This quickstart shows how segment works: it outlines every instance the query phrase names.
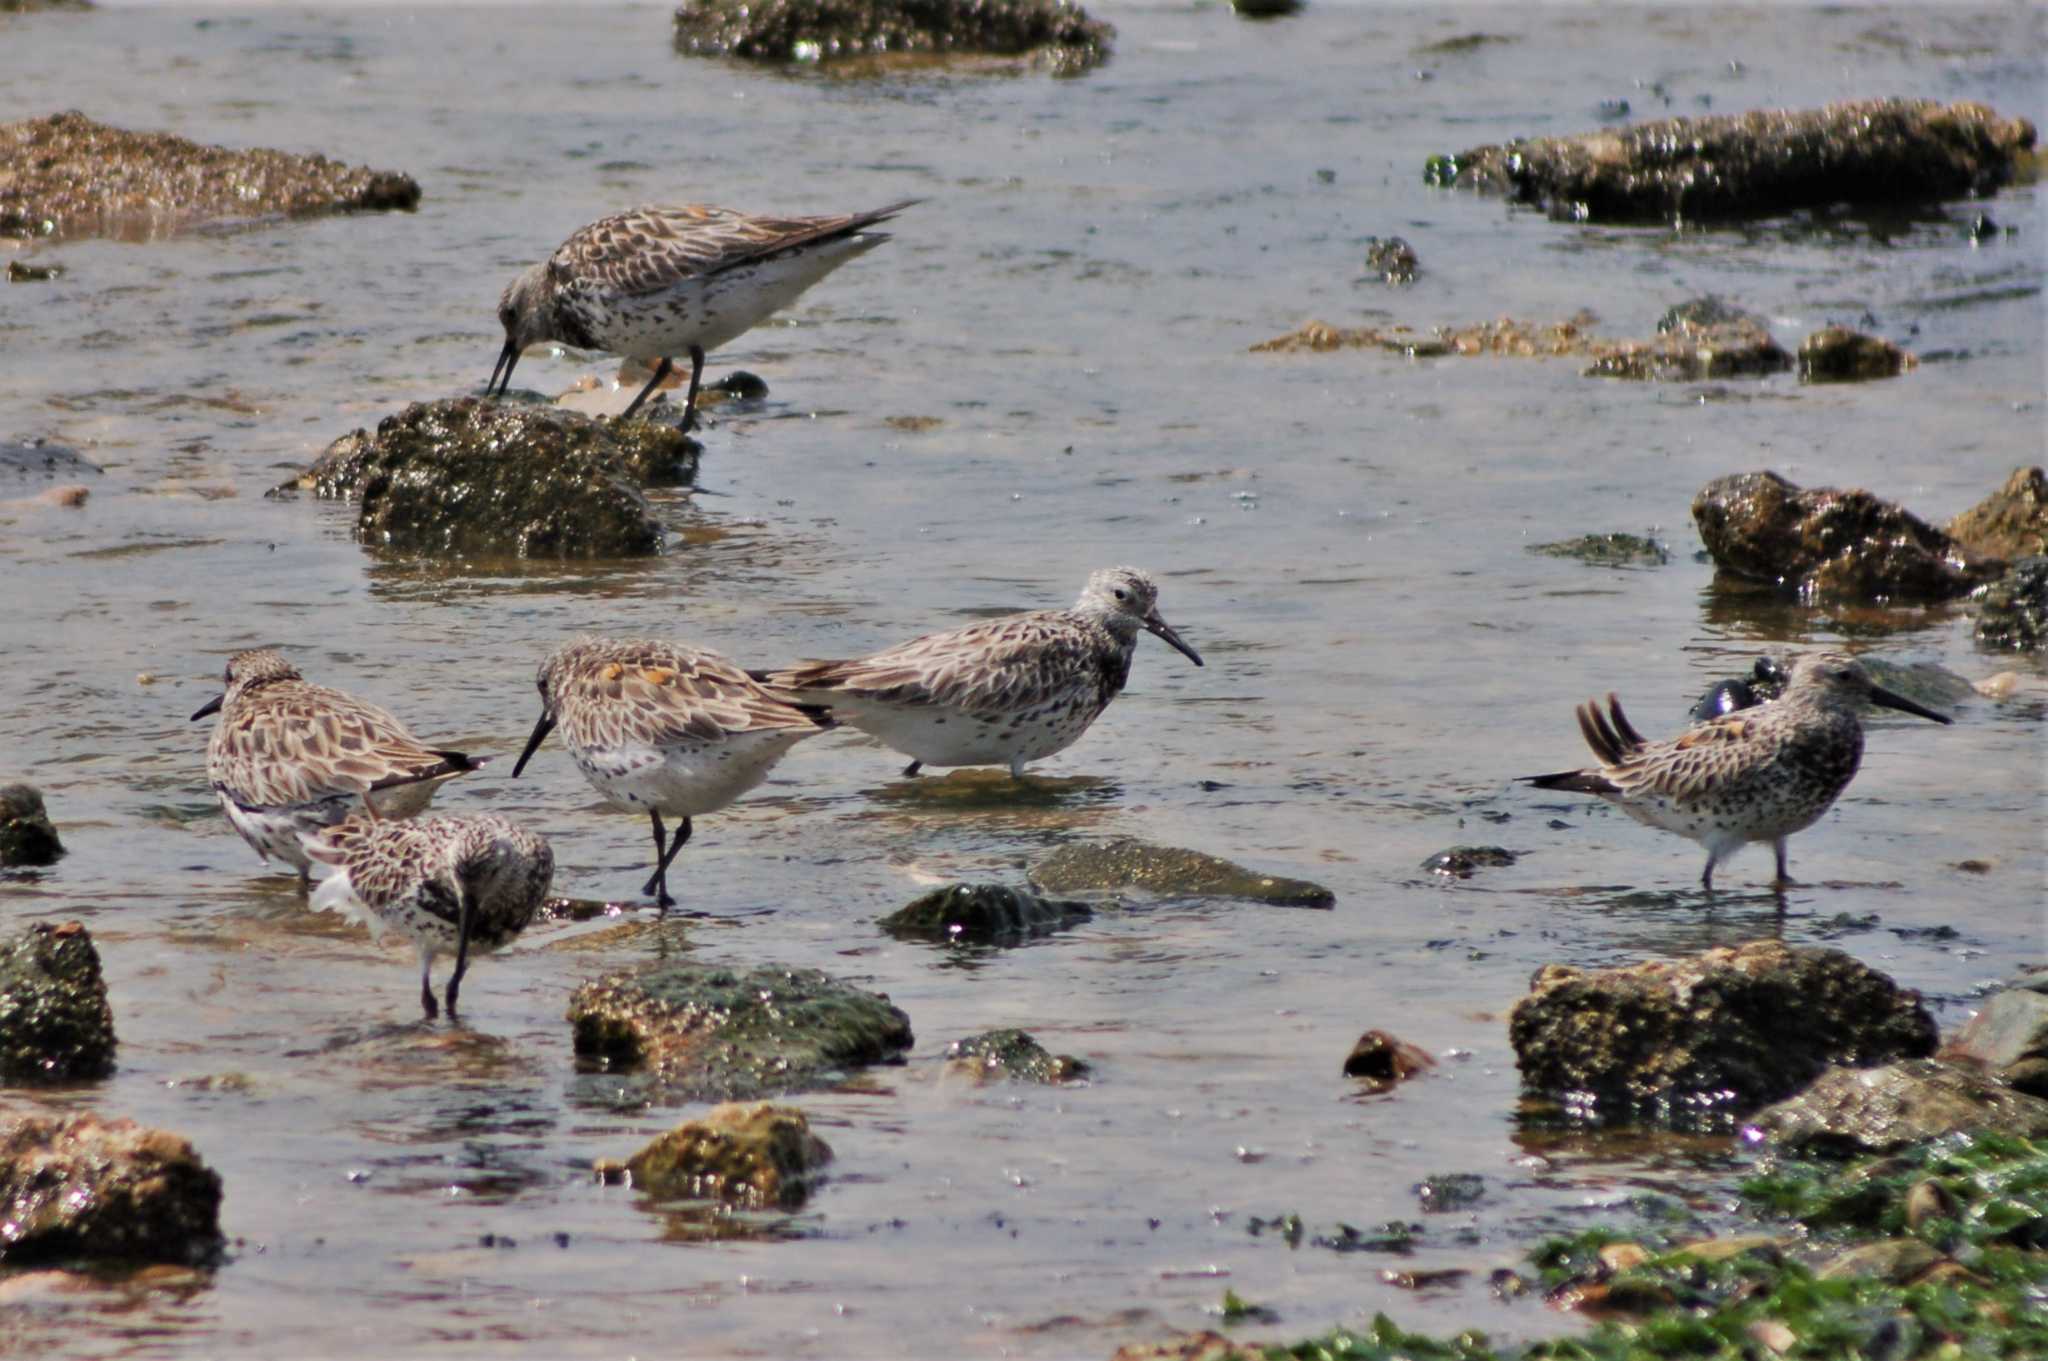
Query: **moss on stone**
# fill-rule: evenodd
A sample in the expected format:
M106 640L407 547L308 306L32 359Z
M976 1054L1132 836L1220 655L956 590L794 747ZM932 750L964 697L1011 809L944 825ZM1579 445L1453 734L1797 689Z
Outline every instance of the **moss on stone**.
M76 921L60 924L36 923L0 945L0 1079L10 1083L76 1081L103 1078L113 1073L116 1043L112 1015L96 949L87 930Z

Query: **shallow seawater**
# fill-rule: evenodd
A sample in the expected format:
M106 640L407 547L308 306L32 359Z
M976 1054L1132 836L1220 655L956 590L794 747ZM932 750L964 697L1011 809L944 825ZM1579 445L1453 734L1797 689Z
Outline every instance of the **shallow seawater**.
M7 1110L88 1107L183 1132L225 1179L232 1260L209 1280L76 1291L13 1282L3 1345L72 1355L615 1354L1108 1356L1120 1343L1211 1324L1226 1288L1279 1314L1258 1336L1300 1336L1386 1309L1407 1325L1528 1337L1577 1321L1487 1295L1484 1272L1651 1189L1682 1196L1726 1156L1715 1141L1564 1137L1521 1127L1504 1015L1540 964L1632 962L1770 934L1839 945L1925 993L1946 1026L2044 946L2043 664L1978 651L1963 610L1833 610L1715 586L1687 510L1710 477L1768 466L1804 484L1859 484L1944 520L2043 455L2043 210L2035 184L1893 222L1832 215L1709 232L1574 227L1421 183L1428 154L1597 124L1600 101L1627 98L1638 117L1893 94L1975 99L2042 121L2041 15L2023 9L1401 9L1323 4L1260 24L1217 6L1095 6L1120 29L1114 61L1079 81L928 74L856 83L675 57L665 7L138 9L0 19L0 121L76 107L111 123L409 170L426 191L418 212L259 225L153 242L43 242L19 254L62 278L0 286L0 438L54 437L106 467L81 509L0 504L0 775L40 785L71 854L52 871L0 880L3 923L83 919L105 959L122 1046L117 1077L86 1089L6 1095ZM465 983L463 1029L420 1026L410 957L305 909L211 807L196 709L235 648L287 645L311 677L383 701L435 742L502 758L438 804L511 813L554 838L560 892L626 901L645 875L646 826L602 809L553 746L513 783L539 655L578 630L679 635L757 664L858 651L990 612L1066 602L1092 567L1127 560L1161 576L1163 611L1210 665L1145 639L1128 694L1016 796L973 773L903 781L900 758L846 735L805 743L754 798L701 823L673 878L687 914L654 929L643 912L542 924ZM660 198L809 213L911 197L892 240L711 361L764 376L766 402L714 412L698 492L665 496L673 549L648 564L428 563L358 547L341 509L262 496L336 437L421 399L478 391L500 344L491 308L509 275L600 212ZM562 1010L577 981L678 950L721 961L816 966L891 995L917 1028L911 1061L799 1102L838 1154L832 1179L800 1215L758 1239L714 1241L588 1175L689 1112L623 1107L573 1061ZM1791 850L1798 888L1780 921L1762 848L1736 857L1711 908L1696 895L1697 848L1510 779L1582 760L1572 705L1614 689L1646 731L1673 730L1698 694L1769 647L1842 643L1980 678L2019 669L2014 698L1960 703L1954 728L1877 717L1857 783ZM1247 353L1304 321L1427 325L1595 312L1603 335L1645 335L1670 304L1712 292L1766 315L1786 343L1837 319L1898 340L1926 361L1900 380L1826 388L1782 378L1658 386L1581 378L1571 361ZM1192 847L1333 887L1335 910L1134 904L1023 948L970 954L889 938L874 920L951 878L1011 880L1053 846L1121 834ZM949 1040L1011 1024L1095 1065L1092 1086L977 1088L941 1074ZM1352 1039L1375 1026L1448 1056L1434 1074L1377 1097L1339 1075ZM1656 536L1675 551L1665 567L1612 571L1526 553L1527 545L1611 530ZM1317 1229L1423 1223L1410 1253L1341 1253L1246 1228L1293 1212ZM1434 850L1476 841L1526 852L1517 864L1444 886L1418 868ZM1412 241L1424 273L1401 291L1367 277L1367 236ZM1443 1171L1486 1178L1476 1206L1425 1216L1413 1187ZM519 381L556 393L614 363L534 353ZM1382 1267L1473 1267L1463 1286L1409 1293L1379 1282ZM1427 45L1477 31L1508 40L1435 53ZM2014 230L1972 245L1976 213Z

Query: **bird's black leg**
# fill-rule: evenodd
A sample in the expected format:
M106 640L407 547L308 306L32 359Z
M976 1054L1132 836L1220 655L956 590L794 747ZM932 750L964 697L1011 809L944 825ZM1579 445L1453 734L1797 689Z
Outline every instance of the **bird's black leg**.
M675 900L669 893L666 886L666 871L675 856L689 839L692 831L692 820L685 816L678 826L666 852L659 861L653 884L658 907L663 912L675 904Z
M440 1009L431 986L431 959L423 961L421 999L425 1017L430 1021L438 1017Z
M918 775L923 763L918 759L913 759L904 769L902 773L904 778L913 778Z
M621 420L631 418L662 381L673 371L673 363L669 357L663 356L651 379L620 416Z
M701 377L705 362L705 354L701 346L693 345L689 347L692 369L681 428L686 433L698 427L695 415L695 406L700 387Z
M643 886L642 891L643 896L654 896L662 885L662 869L667 863L665 858L666 840L665 829L659 813L650 811L650 815L655 845L655 871Z
M459 985L466 971L468 941L470 937L473 912L473 895L466 887L461 891L459 915L458 942L455 965L446 989L446 1009L451 1022L455 1021L457 996Z

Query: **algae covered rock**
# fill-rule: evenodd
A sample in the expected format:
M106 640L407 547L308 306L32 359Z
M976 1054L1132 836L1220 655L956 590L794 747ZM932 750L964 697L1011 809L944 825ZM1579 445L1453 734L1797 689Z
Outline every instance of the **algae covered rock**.
M1426 1051L1383 1030L1373 1029L1361 1034L1344 1062L1342 1070L1345 1076L1364 1078L1376 1089L1383 1090L1435 1066L1436 1059Z
M183 1137L122 1120L107 1122L90 1113L63 1119L30 1115L0 1128L0 1261L8 1265L95 1258L201 1265L216 1258L224 1244L218 1221L222 1184Z
M153 237L201 224L340 211L415 208L420 188L408 175L345 165L325 158L265 149L239 151L203 145L166 133L136 132L110 127L75 111L0 125L0 237L73 236Z
M421 553L561 557L623 557L656 553L662 545L663 529L638 483L687 480L694 476L698 446L675 428L647 421L601 420L547 408L459 398L412 405L381 422L373 435L361 429L333 443L307 472L287 485L358 503L356 535L360 541Z
M37 923L0 944L0 1081L15 1084L99 1079L113 1073L116 1043L112 1015L96 950L87 931L78 921L59 924Z
M1780 110L1658 120L1570 136L1521 140L1433 158L1425 174L1434 183L1467 186L1544 208L1554 218L1590 222L1642 223L1737 219L1847 202L1896 206L1987 193L2013 180L2021 158L2035 144L2035 127L2023 118L2003 118L1982 103L1872 98L1838 103L1816 110Z
M1983 501L1953 518L1944 528L1948 535L1979 555L2011 561L2048 554L2048 474L2040 467L2016 468L2004 485Z
M1805 595L1908 601L1938 601L1961 595L2003 571L2003 564L1978 557L1943 532L1896 505L1859 489L1801 488L1771 471L1717 478L1695 494L1692 517L1717 567L1734 575L1793 589Z
M977 1082L1005 1080L1055 1085L1087 1078L1092 1065L1072 1055L1052 1055L1032 1035L1020 1029L1003 1028L951 1042L946 1053L948 1071L972 1077Z
M914 1042L908 1018L885 998L841 983L818 970L765 967L743 970L685 962L671 962L586 982L573 993L568 1010L576 1053L618 1067L643 1069L668 1096L686 1099L746 1100L830 1086L855 1068L896 1058Z
M1552 965L1540 970L1510 1016L1510 1034L1525 1087L1563 1099L1581 1114L1690 1124L1715 1123L1793 1093L1831 1065L1867 1066L1931 1054L1937 1042L1936 1026L1916 995L1843 952L1757 941L1680 960L1597 971Z
M1574 539L1530 545L1526 551L1536 555L1574 559L1592 566L1616 568L1643 568L1665 566L1670 560L1670 548L1654 539L1625 533L1612 532L1587 534Z
M2027 557L2010 565L2005 575L1978 588L1971 596L1976 617L1974 636L1981 644L2017 650L2036 650L2048 636L2048 555Z
M1156 846L1129 838L1106 843L1075 845L1060 848L1031 867L1027 875L1036 888L1051 893L1136 889L1166 897L1218 897L1247 899L1276 905L1327 908L1334 905L1334 892L1310 881L1260 874L1229 861L1192 850Z
M0 787L0 868L42 866L52 864L66 852L48 818L40 792L31 786L18 783Z
M1813 383L1866 381L1894 377L1917 366L1917 360L1891 342L1839 325L1830 325L1809 335L1798 350L1798 367L1802 380Z
M686 54L740 57L758 61L829 63L855 58L961 56L1020 57L1062 75L1078 74L1107 60L1115 30L1066 0L688 0L675 13L676 47Z
M833 1151L811 1131L805 1114L797 1108L761 1103L720 1103L698 1120L689 1121L658 1137L626 1162L636 1187L657 1198L716 1199L751 1209L794 1210L802 1205Z
M1094 913L1084 902L1043 897L1030 891L1004 885L959 883L929 892L879 921L884 930L896 937L980 943L1005 943L1060 930L1090 918Z
M1513 865L1520 857L1520 853L1496 846L1471 846L1462 845L1451 847L1430 856L1421 863L1421 868L1428 872L1448 878L1468 879L1484 868L1501 868Z
M1828 1156L1891 1152L1955 1134L2004 1136L2023 1139L2048 1138L2048 1100L2011 1089L1979 1071L1922 1057L1877 1068L1831 1068L1798 1094L1758 1111L1747 1126L1787 1151Z
M1790 369L1794 362L1759 319L1740 315L1707 323L1689 319L1649 339L1608 343L1593 352L1593 362L1584 372L1589 376L1641 380L1686 381L1748 376L1765 376Z

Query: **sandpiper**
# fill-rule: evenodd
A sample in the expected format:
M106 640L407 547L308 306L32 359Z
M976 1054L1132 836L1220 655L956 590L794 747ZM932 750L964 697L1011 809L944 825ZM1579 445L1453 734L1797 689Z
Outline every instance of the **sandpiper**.
M1013 777L1021 778L1025 764L1055 754L1076 742L1126 684L1139 630L1151 631L1201 667L1203 659L1159 616L1155 583L1134 566L1094 571L1074 607L1000 617L917 638L863 659L806 662L761 676L776 691L829 704L837 718L913 758L903 774L914 777L922 766L1008 764Z
M908 199L872 211L833 216L785 218L753 215L708 205L644 206L598 220L576 231L544 262L521 272L504 291L497 311L507 337L485 394L504 393L521 354L530 344L553 341L657 363L653 377L621 415L631 417L673 369L673 356L687 353L692 366L682 428L691 429L706 355L767 319L839 266L890 238L870 229L920 200Z
M587 781L616 808L647 812L655 840L655 871L642 890L664 910L675 903L665 884L667 867L691 835L693 817L720 810L760 783L794 743L835 725L825 706L773 696L746 672L718 654L679 643L591 638L564 644L541 663L536 679L543 710L512 773L516 779L548 733L559 724L572 756ZM671 841L666 838L663 814L681 818Z
M1614 804L1641 823L1687 836L1708 851L1701 886L1711 893L1713 868L1744 843L1769 840L1775 848L1777 888L1791 885L1786 858L1787 838L1817 822L1856 774L1864 745L1858 708L1866 701L1947 724L1951 719L1876 684L1863 666L1847 654L1824 652L1794 658L1781 698L1696 724L1675 738L1650 743L1634 729L1611 693L1605 715L1593 701L1578 708L1579 725L1600 766L1522 779L1536 787L1594 794Z
M482 815L395 822L357 815L307 838L307 853L339 871L323 879L311 897L313 908L343 912L370 927L376 937L395 930L414 939L421 959L421 1004L429 1020L439 1013L430 978L435 956L452 949L456 961L445 989L447 1015L455 1017L458 991L472 949L492 952L510 943L533 919L546 897L553 873L553 854L545 839L497 815Z
M301 837L337 823L371 799L376 816L403 819L425 811L441 782L476 769L487 759L421 745L398 719L381 707L334 689L305 682L297 668L277 651L266 648L238 652L226 663L224 692L192 713L192 721L220 713L208 745L208 779L232 825L266 862L274 857L297 868L302 888L308 881L310 864Z

